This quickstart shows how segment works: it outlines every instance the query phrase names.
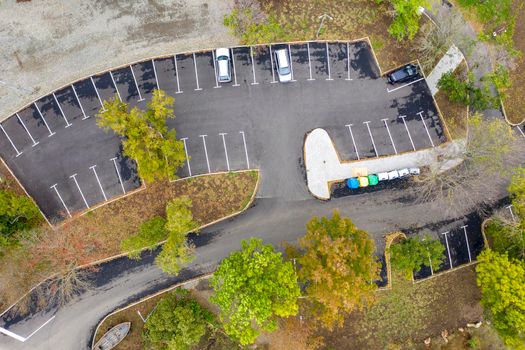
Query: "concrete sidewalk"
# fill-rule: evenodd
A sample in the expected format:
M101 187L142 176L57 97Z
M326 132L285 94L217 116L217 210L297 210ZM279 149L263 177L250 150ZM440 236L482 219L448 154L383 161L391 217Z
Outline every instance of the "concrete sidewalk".
M465 59L461 51L453 44L446 53L440 60L436 66L433 69L426 79L428 85L431 91L432 95L436 95L439 90L437 85L440 79L443 75L447 73L452 72L459 66L461 62Z

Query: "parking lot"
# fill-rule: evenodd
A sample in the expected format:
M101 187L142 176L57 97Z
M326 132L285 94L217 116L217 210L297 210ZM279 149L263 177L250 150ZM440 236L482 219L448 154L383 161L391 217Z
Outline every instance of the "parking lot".
M445 257L444 264L438 268L430 262L430 267L425 266L420 270L414 272L414 280L424 279L441 272L459 267L466 264L476 261L477 257L481 252L484 246L484 241L481 229L481 220L475 214L469 217L465 217L464 222L455 222L449 225L443 226L438 234L439 239L445 248Z
M420 78L411 83L392 86L381 75L367 41L352 42L309 42L231 48L232 68L232 83L218 83L215 73L214 51L183 53L132 64L78 81L38 100L0 124L0 154L49 219L58 221L140 187L134 162L123 156L120 141L112 132L106 133L96 126L95 115L105 100L117 96L132 107L145 107L154 89L160 88L175 97L174 113L176 118L167 122L177 130L177 137L184 142L188 158L185 166L174 175L184 177L216 172L260 168L263 174L259 197L281 196L293 199L310 198L304 182L302 162L302 143L305 133L317 127L325 128L330 134L342 160L353 160L397 154L436 146L446 141L436 108L424 79ZM278 83L273 54L280 47L288 50L291 63L292 81L287 84Z

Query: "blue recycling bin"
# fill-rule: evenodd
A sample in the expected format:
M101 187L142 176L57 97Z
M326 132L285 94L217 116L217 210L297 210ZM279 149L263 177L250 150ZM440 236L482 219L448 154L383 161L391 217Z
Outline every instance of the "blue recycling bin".
M359 188L359 182L357 178L351 178L347 180L347 187L350 189L355 189Z

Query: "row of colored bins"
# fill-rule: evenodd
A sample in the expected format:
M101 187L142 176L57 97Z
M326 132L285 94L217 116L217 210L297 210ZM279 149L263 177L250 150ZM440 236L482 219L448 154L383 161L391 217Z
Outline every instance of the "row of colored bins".
M379 181L377 176L373 174L369 174L371 175L358 177L350 178L347 181L347 187L351 189L356 189L362 187L374 186L378 184Z

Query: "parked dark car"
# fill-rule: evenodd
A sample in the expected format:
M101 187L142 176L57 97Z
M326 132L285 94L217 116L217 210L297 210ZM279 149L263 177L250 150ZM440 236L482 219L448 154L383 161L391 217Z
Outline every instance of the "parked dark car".
M388 73L387 79L388 77L388 82L392 84L396 83L400 83L409 81L419 76L418 68L417 66L412 64L409 64L405 66L389 74Z

